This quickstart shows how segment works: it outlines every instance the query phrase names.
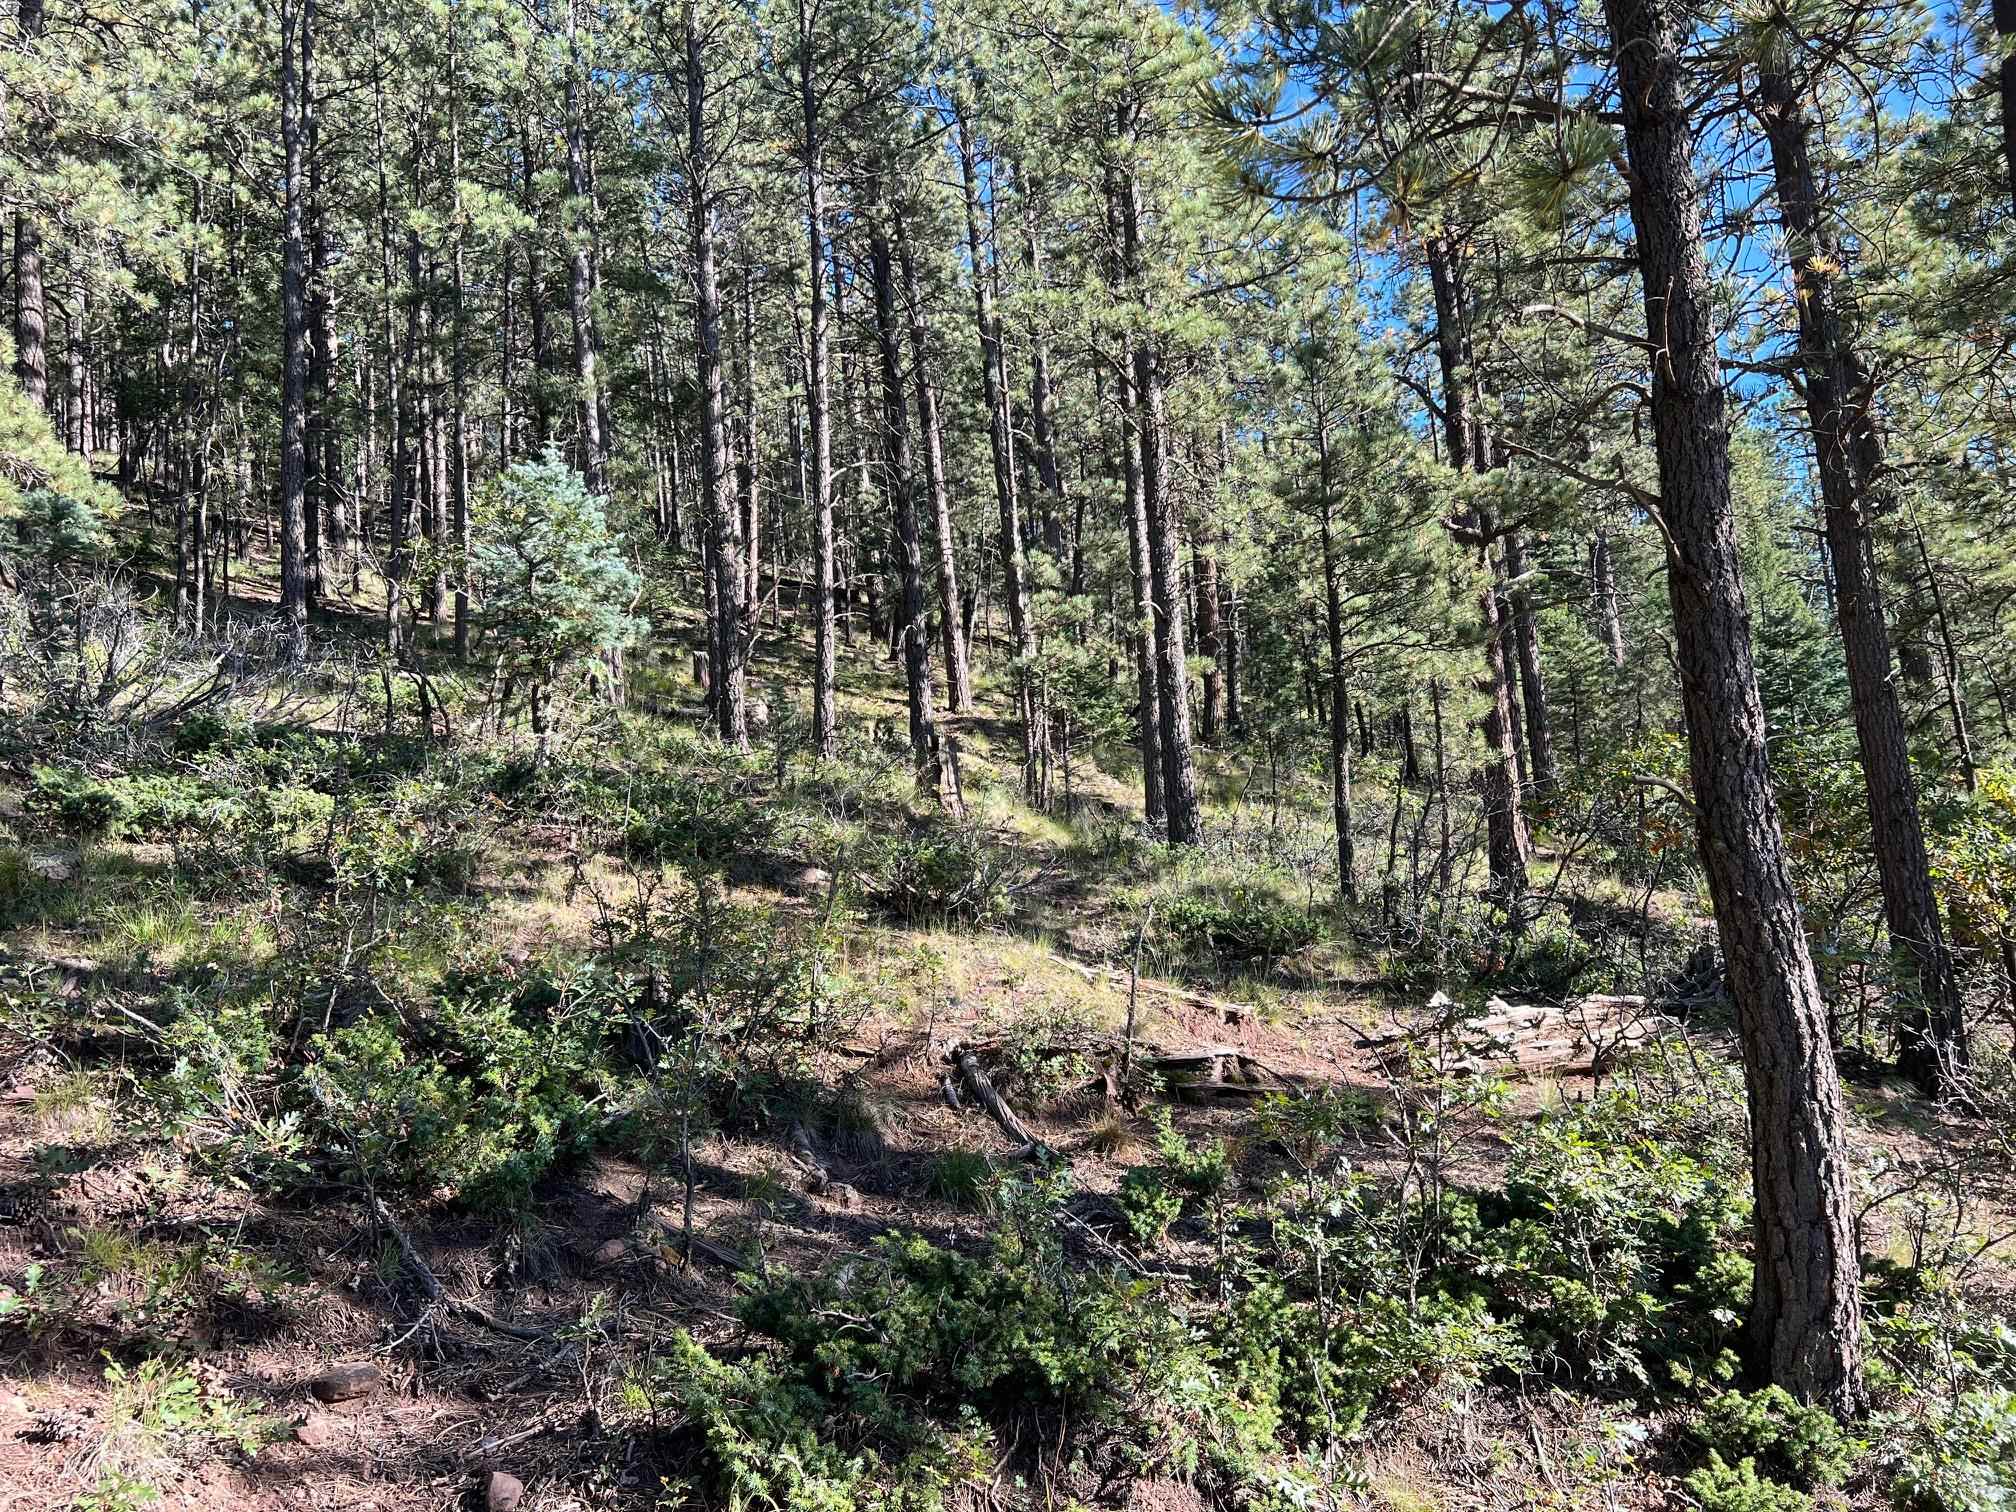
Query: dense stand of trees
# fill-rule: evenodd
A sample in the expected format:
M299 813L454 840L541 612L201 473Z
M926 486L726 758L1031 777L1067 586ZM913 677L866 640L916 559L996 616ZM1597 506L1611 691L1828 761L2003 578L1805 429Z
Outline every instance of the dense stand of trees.
M2005 919L1939 877L1928 813L1970 793L2010 739L2006 558L1995 546L2011 497L2016 91L2009 4L1924 27L1913 8L1762 5L1733 18L1659 0L1576 7L1291 6L1180 15L1152 5L966 0L922 13L865 0L347 4L334 0L200 7L20 0L8 29L7 282L16 381L70 449L115 475L152 533L164 596L195 631L244 613L254 557L276 558L281 654L312 657L322 621L368 631L391 661L489 656L468 569L478 493L549 445L616 507L647 610L685 601L705 610L708 712L723 742L747 748L759 695L803 701L821 755L850 737L837 674L844 643L876 648L900 669L919 788L957 804L953 729L988 685L1006 696L1027 801L1053 806L1088 744L1128 740L1146 824L1177 847L1208 838L1201 752L1319 729L1335 824L1335 893L1352 904L1372 866L1354 830L1353 760L1390 750L1449 884L1456 789L1476 798L1491 897L1515 920L1553 824L1605 785L1687 811L1714 911L1749 1071L1758 1203L1753 1355L1773 1379L1845 1411L1860 1401L1859 1296L1830 1016L1779 795L1790 748L1852 730L1903 1070L1933 1094L1965 1077L1969 984L2009 959ZM750 667L768 615L810 640L804 683L757 690ZM596 661L597 696L624 696L622 647ZM1684 736L1685 759L1659 769L1660 736Z

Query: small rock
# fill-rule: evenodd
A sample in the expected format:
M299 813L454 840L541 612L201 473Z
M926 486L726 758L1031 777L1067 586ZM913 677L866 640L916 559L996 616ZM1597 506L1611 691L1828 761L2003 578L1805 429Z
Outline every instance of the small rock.
M620 1264L628 1258L629 1246L626 1238L618 1237L604 1242L593 1254L593 1264L598 1268L604 1268Z
M77 880L79 862L74 856L63 854L39 854L30 857L29 869L39 879L52 882L69 882Z
M383 1379L376 1367L365 1363L348 1363L330 1366L310 1381L310 1390L316 1399L326 1404L340 1403L370 1395L380 1387Z
M506 1473L492 1470L486 1473L482 1479L480 1487L486 1512L514 1512L523 1498L525 1488L519 1479Z
M822 1188L822 1194L840 1210L850 1212L859 1211L862 1205L862 1199L858 1190L843 1182L829 1182Z
M293 1429L293 1437L296 1442L313 1449L325 1449L335 1442L339 1427L337 1421L325 1415L311 1413Z
M794 885L800 892L814 892L826 889L832 883L832 874L824 868L808 865L799 869L793 878Z

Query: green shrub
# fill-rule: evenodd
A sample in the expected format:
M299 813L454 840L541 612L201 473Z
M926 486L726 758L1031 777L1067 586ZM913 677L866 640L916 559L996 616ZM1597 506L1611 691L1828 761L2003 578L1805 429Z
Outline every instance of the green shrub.
M536 1184L554 1168L586 1153L603 1124L595 1095L613 1074L608 1046L622 1011L603 980L586 971L532 971L514 981L472 962L449 975L431 1009L406 1019L380 1014L317 1039L319 1059L310 1072L315 1103L336 1145L352 1149L377 1183L424 1191L444 1187L470 1205L513 1211L528 1205Z
M1729 1461L1753 1460L1772 1477L1807 1489L1840 1484L1862 1448L1824 1408L1802 1406L1784 1388L1774 1385L1753 1393L1725 1392L1709 1400L1690 1430L1704 1446Z
M1655 1137L1663 1113L1621 1090L1523 1126L1512 1147L1504 1190L1478 1198L1480 1228L1445 1239L1457 1269L1485 1283L1501 1308L1522 1319L1535 1352L1597 1378L1649 1379L1645 1356L1700 1363L1716 1361L1735 1336L1747 1298L1748 1268L1724 1258L1747 1224L1748 1202L1740 1179Z
M824 1440L879 1446L888 1457L915 1453L920 1430L932 1423L942 1435L973 1423L1068 1424L1077 1452L1123 1478L1151 1465L1181 1476L1210 1466L1225 1475L1257 1454L1278 1409L1248 1394L1249 1378L1220 1367L1180 1310L1154 1295L1150 1283L1069 1266L1024 1197L1003 1194L1009 1229L988 1254L970 1258L900 1234L882 1237L867 1258L820 1277L775 1276L745 1302L741 1316L754 1332L778 1344L777 1375L818 1393L826 1410Z
M1224 1354L1222 1366L1245 1384L1245 1399L1279 1404L1276 1432L1313 1447L1355 1436L1380 1404L1406 1405L1439 1393L1446 1400L1475 1385L1492 1371L1520 1363L1521 1353L1514 1331L1491 1317L1483 1298L1458 1298L1430 1290L1413 1301L1389 1293L1337 1298L1324 1308L1296 1298L1279 1282L1262 1280L1239 1298L1219 1336Z
M728 1507L764 1507L779 1512L848 1512L873 1508L883 1512L936 1512L954 1487L983 1482L993 1462L987 1437L968 1425L965 1433L938 1432L925 1422L914 1423L893 1445L835 1442L836 1425L831 1401L786 1368L760 1357L736 1363L718 1361L682 1330L674 1334L651 1385L671 1397L700 1436L707 1487Z
M1753 1460L1745 1459L1731 1467L1719 1454L1711 1453L1709 1464L1685 1478L1685 1486L1703 1512L1806 1512L1813 1504L1805 1492L1758 1474Z
M864 838L852 856L867 899L883 912L906 922L960 920L980 923L1004 911L1009 900L1012 875L1008 855L968 824L934 824L909 833L875 832Z
M1118 1204L1129 1231L1137 1243L1144 1245L1158 1243L1182 1214L1183 1199L1180 1193L1172 1190L1163 1172L1155 1166L1132 1167L1123 1175L1117 1195Z
M1313 944L1322 935L1318 921L1304 909L1285 902L1262 890L1241 888L1224 895L1190 893L1166 903L1158 916L1158 929L1184 953L1229 962L1273 961L1295 954Z
M764 810L722 785L679 775L665 774L642 783L628 798L635 812L625 831L625 846L633 856L664 862L721 864L735 855L764 848L773 839L774 823Z
M0 927L8 927L44 916L59 903L65 890L63 885L37 870L34 858L26 851L16 846L0 845Z
M2006 1512L2016 1505L2016 1393L1998 1388L1964 1392L1947 1415L1932 1419L1925 1427L1924 1442L1908 1454L1892 1488L1893 1501L1905 1512Z

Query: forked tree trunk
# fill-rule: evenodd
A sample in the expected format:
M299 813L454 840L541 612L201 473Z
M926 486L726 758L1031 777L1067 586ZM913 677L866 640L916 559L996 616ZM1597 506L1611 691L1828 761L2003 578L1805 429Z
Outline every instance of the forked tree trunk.
M1767 759L1766 732L1739 564L1729 467L1729 420L1719 364L1681 55L1686 29L1670 0L1604 0L1618 72L1646 325L1661 337L1650 380L1679 680L1687 723L1699 849L1712 897L1743 1049L1750 1106L1755 1215L1754 1281L1748 1332L1754 1370L1802 1399L1850 1415L1864 1404L1860 1281L1840 1085L1789 866Z

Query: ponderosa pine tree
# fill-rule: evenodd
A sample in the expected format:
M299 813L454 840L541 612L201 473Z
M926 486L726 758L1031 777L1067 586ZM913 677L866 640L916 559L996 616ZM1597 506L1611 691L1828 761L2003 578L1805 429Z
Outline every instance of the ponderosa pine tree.
M1650 386L1668 579L1690 756L1696 827L1742 1038L1750 1104L1756 1250L1749 1330L1753 1359L1766 1379L1846 1416L1863 1403L1861 1291L1839 1079L1828 1042L1828 1024L1791 880L1769 764L1731 503L1727 400L1710 313L1711 296L1686 97L1682 24L1670 0L1605 0L1617 70L1647 330L1659 333Z
M1904 719L1897 689L1874 538L1874 520L1888 510L1889 471L1870 371L1860 352L1840 286L1844 255L1813 164L1807 91L1795 73L1805 41L1782 8L1753 27L1759 115L1771 156L1774 191L1784 225L1797 325L1797 347L1832 571L1836 618L1842 640L1878 871L1890 940L1910 964L1900 1025L1902 1069L1930 1094L1947 1089L1967 1059L1960 984L1935 897Z

